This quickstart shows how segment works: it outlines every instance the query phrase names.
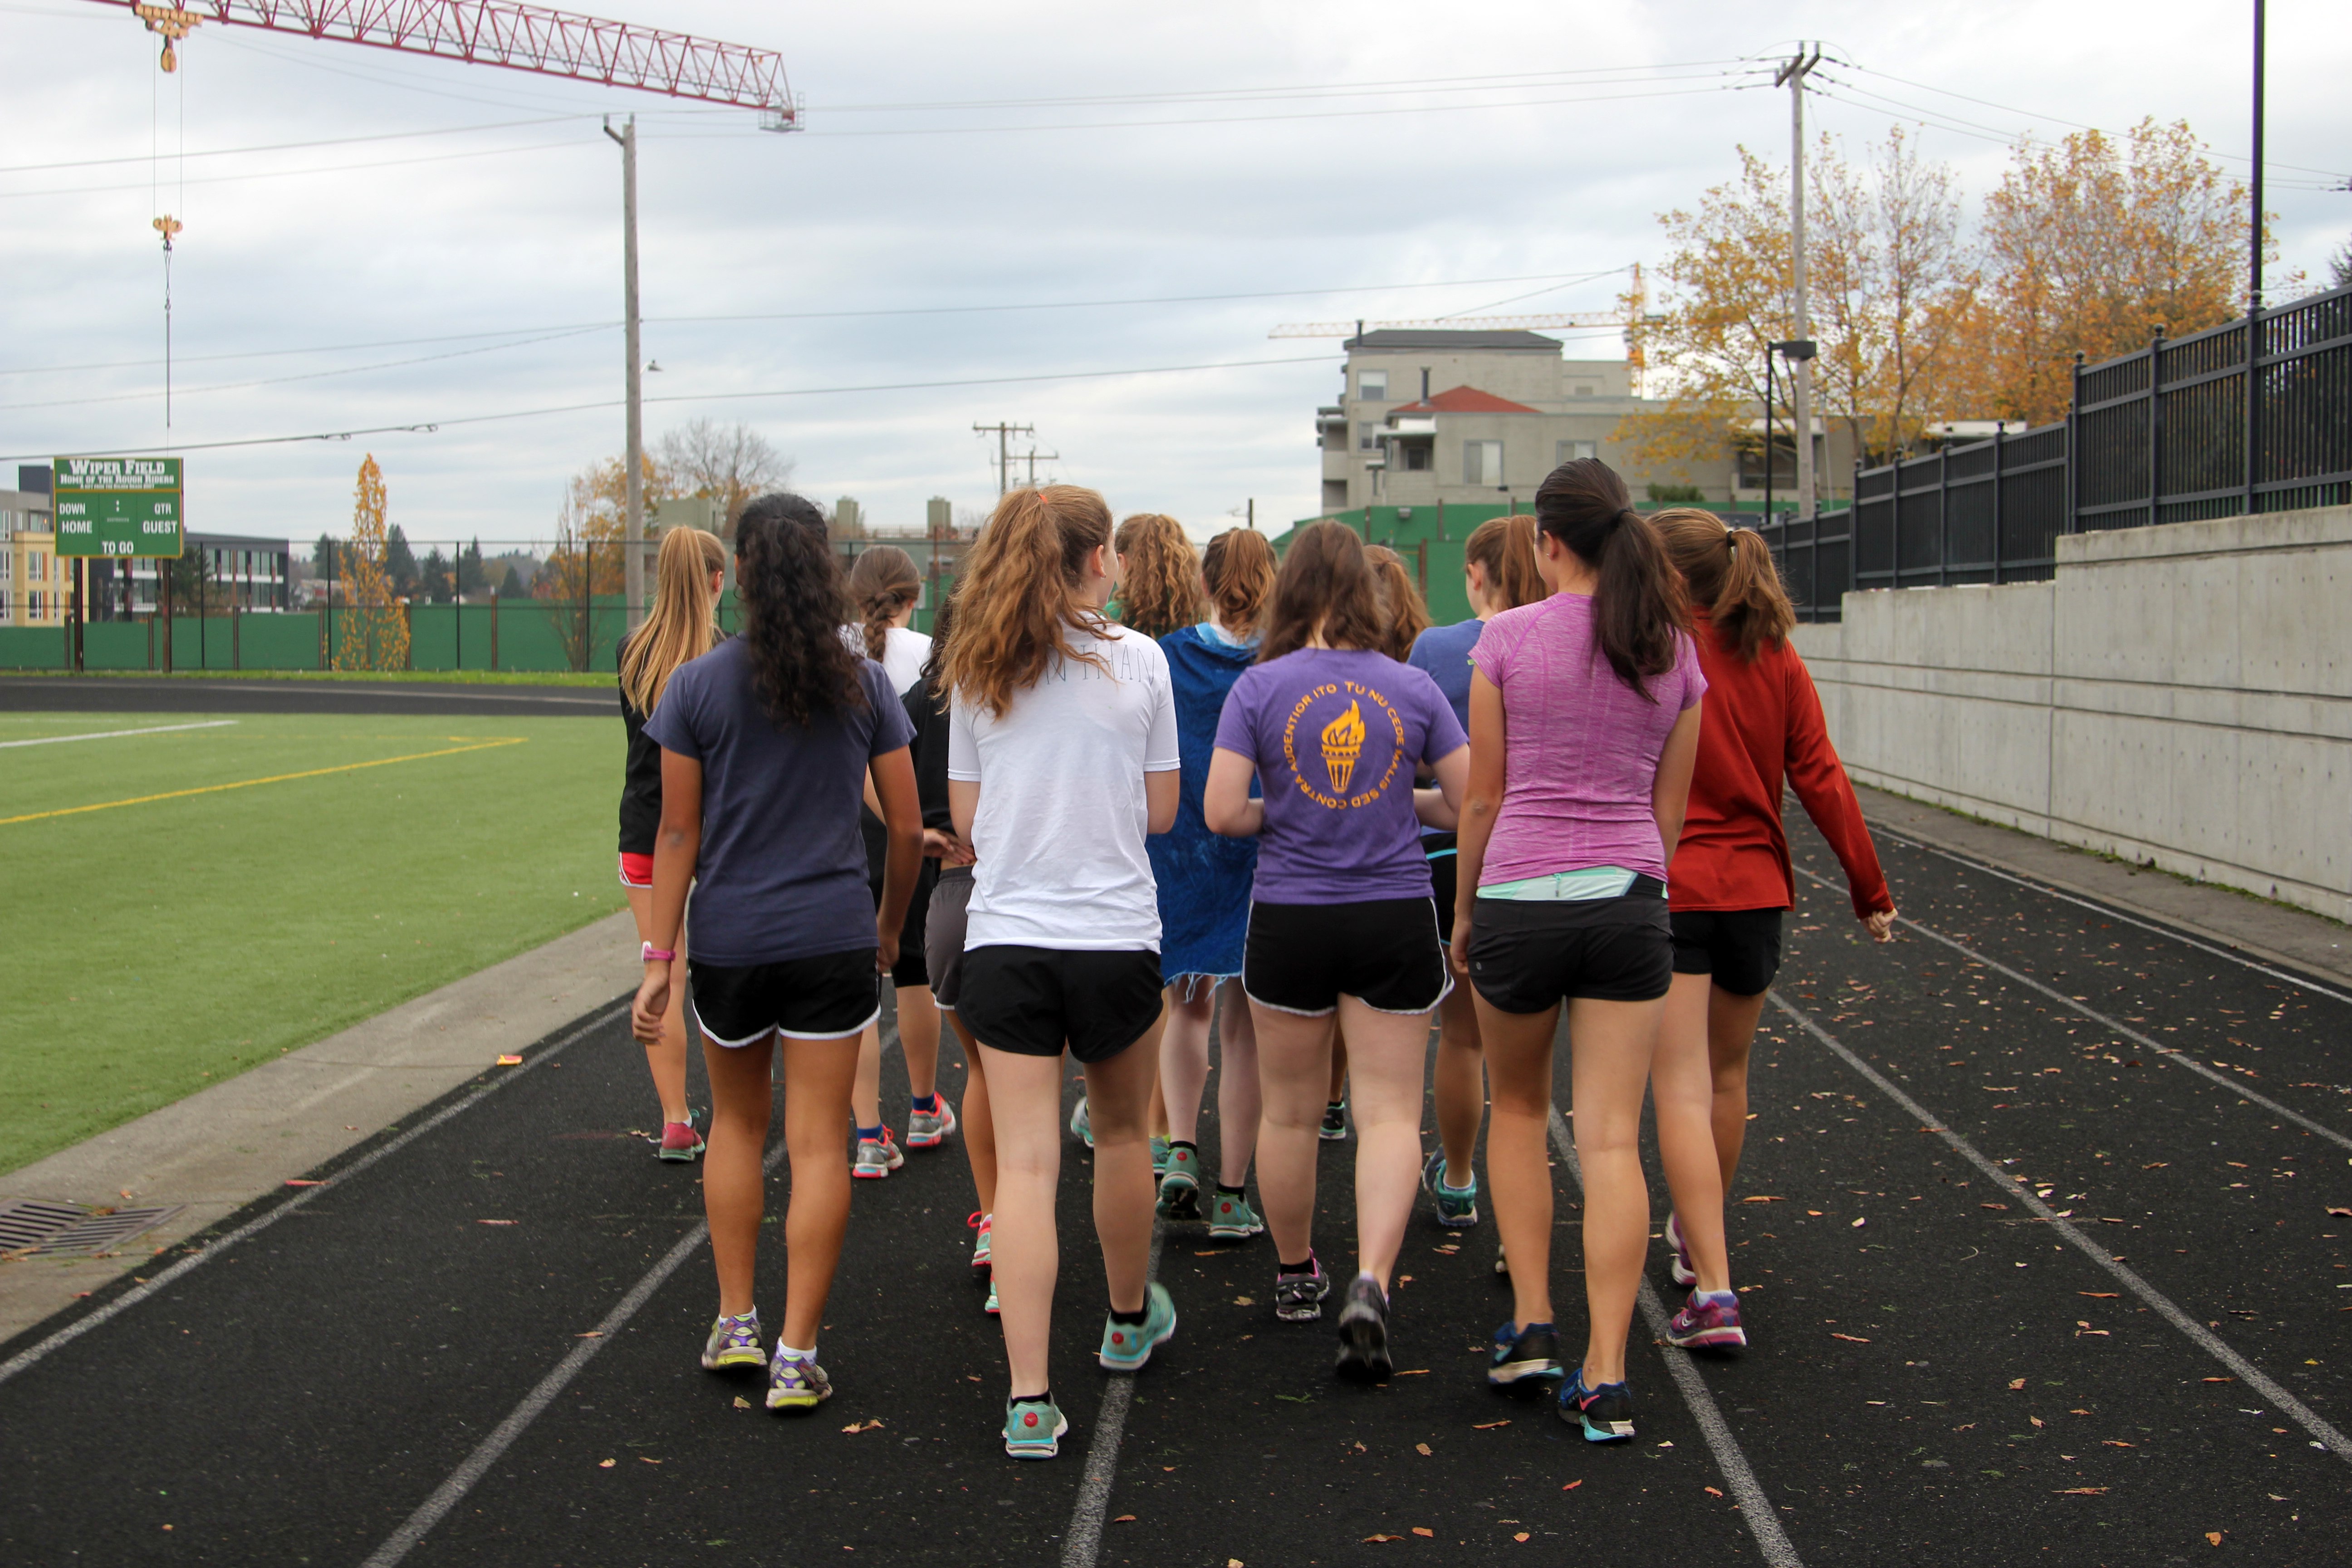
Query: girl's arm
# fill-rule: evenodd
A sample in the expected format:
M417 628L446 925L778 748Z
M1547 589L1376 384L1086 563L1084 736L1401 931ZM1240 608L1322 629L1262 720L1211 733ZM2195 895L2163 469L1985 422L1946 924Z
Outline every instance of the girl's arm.
M973 844L973 826L982 787L980 782L950 779L948 784L951 822L956 837L967 847Z
M1222 747L1213 750L1202 800L1204 821L1213 832L1230 837L1255 837L1263 830L1265 818L1264 802L1251 797L1248 788L1255 770L1252 758Z
M1663 749L1653 789L1653 814L1660 834L1664 861L1671 863L1681 835L1696 752L1701 718L1701 706L1695 704L1682 712L1673 728Z
M1414 793L1416 814L1424 826L1442 830L1457 829L1460 808L1466 788L1470 764L1470 748L1466 743L1438 761L1433 767L1437 787L1417 789Z
M1470 700L1470 740L1466 783L1460 801L1457 845L1457 900L1450 956L1456 971L1466 975L1472 912L1486 853L1504 793L1507 728L1501 691L1482 670L1474 670Z
M699 760L666 750L660 754L663 792L662 819L656 837L649 942L658 951L676 952L688 891L697 868L701 830L703 770ZM638 1040L650 1044L659 1041L669 998L671 965L668 960L647 960L643 984L632 1010L632 1032Z
M1146 773L1148 833L1156 835L1169 832L1175 824L1181 799L1181 770L1171 768Z
M883 892L877 912L877 965L885 973L897 963L900 935L923 854L921 814L909 748L903 746L870 759L867 784L877 796L888 839Z

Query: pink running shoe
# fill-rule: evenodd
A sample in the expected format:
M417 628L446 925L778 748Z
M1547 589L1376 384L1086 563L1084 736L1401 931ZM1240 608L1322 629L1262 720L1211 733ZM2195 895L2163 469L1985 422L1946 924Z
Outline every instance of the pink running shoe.
M1696 1286L1697 1280L1687 1246L1679 1229L1678 1217L1671 1212L1663 1235L1671 1253L1670 1268L1672 1279L1676 1286L1687 1289Z
M1694 1289L1683 1309L1671 1319L1667 1330L1667 1342L1680 1348L1744 1348L1747 1343L1736 1294L1728 1290L1709 1295Z
M663 1161L692 1162L704 1152L707 1144L696 1129L693 1121L693 1112L689 1110L686 1121L665 1123L656 1156Z

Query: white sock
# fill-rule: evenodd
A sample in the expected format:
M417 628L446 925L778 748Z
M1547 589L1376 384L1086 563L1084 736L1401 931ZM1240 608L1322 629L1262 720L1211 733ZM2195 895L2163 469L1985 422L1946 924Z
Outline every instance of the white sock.
M804 1351L784 1345L780 1340L777 1349L777 1354L781 1357L814 1362L816 1355L816 1347L813 1345Z

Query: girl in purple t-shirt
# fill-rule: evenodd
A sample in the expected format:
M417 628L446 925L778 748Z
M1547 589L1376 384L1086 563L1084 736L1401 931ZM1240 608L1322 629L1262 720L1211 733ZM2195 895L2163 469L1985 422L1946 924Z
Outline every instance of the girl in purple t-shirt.
M1635 1430L1624 1369L1625 1342L1646 1250L1648 1200L1637 1144L1643 1096L1673 968L1664 879L1682 824L1705 690L1676 578L1650 524L1633 510L1622 479L1595 458L1559 466L1537 491L1538 565L1550 596L1490 620L1472 654L1471 777L1461 816L1452 962L1474 984L1493 1099L1487 1159L1496 1215L1515 1291L1515 1320L1496 1331L1487 1377L1496 1386L1562 1378L1548 1282L1553 1194L1547 1154L1555 1037L1563 1000L1572 1041L1573 1123L1585 1190L1583 1231L1590 1331L1582 1363L1561 1389L1558 1412L1596 1443L1629 1439Z
M1345 526L1327 521L1300 531L1281 567L1258 663L1239 678L1223 708L1203 796L1203 816L1213 832L1261 839L1242 970L1256 1032L1263 1110L1258 1151L1260 1197L1279 1254L1275 1310L1284 1321L1314 1321L1331 1285L1312 1248L1316 1171L1336 1017L1347 1032L1356 1110L1359 1268L1339 1319L1341 1373L1375 1379L1389 1373L1385 1293L1419 1181L1423 1073L1432 1012L1449 989L1418 825L1452 827L1470 759L1462 727L1433 679L1379 652L1387 624L1360 542ZM1433 768L1440 789L1415 791L1416 769ZM1262 798L1250 796L1253 773L1262 781Z

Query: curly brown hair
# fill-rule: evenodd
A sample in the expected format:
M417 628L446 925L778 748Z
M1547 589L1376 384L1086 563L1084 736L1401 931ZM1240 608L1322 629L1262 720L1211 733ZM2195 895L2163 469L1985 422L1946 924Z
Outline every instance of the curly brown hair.
M1118 525L1112 547L1119 558L1119 622L1155 639L1200 621L1202 599L1201 560L1178 521L1166 514L1146 513L1130 515Z
M1108 662L1089 647L1070 647L1071 632L1107 641L1113 636L1108 622L1077 597L1087 558L1094 550L1112 542L1109 508L1098 493L1074 485L1010 490L1001 500L973 545L956 589L956 625L941 663L943 679L957 700L1002 718L1018 693L1033 686L1065 656L1108 671Z
M1389 546L1368 546L1364 554L1379 585L1388 632L1379 649L1402 663L1407 658L1417 637L1433 623L1413 576L1405 570L1401 555Z
M1244 637L1257 629L1274 589L1278 569L1276 555L1265 536L1250 529L1232 529L1214 537L1202 552L1202 582L1220 625L1235 637Z
M814 716L866 706L858 656L840 634L839 614L844 594L843 577L820 510L804 497L782 492L761 496L746 506L736 526L737 581L746 647L767 718L778 728L806 726Z

